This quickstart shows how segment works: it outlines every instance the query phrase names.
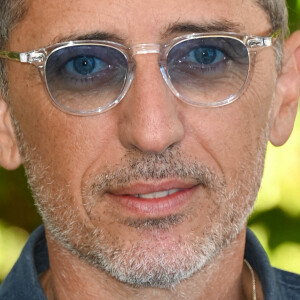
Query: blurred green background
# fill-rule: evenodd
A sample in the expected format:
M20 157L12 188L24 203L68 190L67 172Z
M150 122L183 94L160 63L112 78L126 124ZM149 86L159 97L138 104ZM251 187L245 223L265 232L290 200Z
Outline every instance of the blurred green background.
M249 226L254 230L267 252L273 265L280 268L300 273L300 114L297 119L294 131L290 139L285 146L278 148L268 145L266 165L261 189L254 212L249 221ZM23 168L10 172L0 168L0 283L16 260L30 232L42 222L36 212L30 192L28 191ZM288 0L291 32L300 28L300 0Z

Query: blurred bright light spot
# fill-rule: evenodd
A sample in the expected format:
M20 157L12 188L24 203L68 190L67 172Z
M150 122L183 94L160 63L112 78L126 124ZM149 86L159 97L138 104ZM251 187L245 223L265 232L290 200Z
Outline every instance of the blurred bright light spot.
M289 242L287 242L280 245L271 253L270 252L270 257L273 264L277 267L281 269L288 270L292 272L299 273L300 267L300 245L295 243Z
M260 212L268 210L273 208L279 205L281 193L280 180L275 169L271 167L274 166L274 157L273 159L274 154L269 146L268 148L265 165L264 175L262 181L261 186L255 206L255 211Z
M264 174L261 187L256 204L255 209L258 212L265 211L278 206L291 216L296 216L300 215L300 202L299 198L300 186L300 119L298 115L293 133L287 143L282 147L275 147L268 144Z
M10 270L19 256L22 249L28 237L28 233L24 230L20 228L16 227L10 227L6 225L0 221L0 281L2 281L6 275Z
M284 146L280 147L275 147L269 144L267 151L264 174L261 187L255 207L255 215L270 209L281 209L287 214L293 217L300 218L300 118L299 111L296 121L294 130L290 138ZM254 231L267 253L273 266L300 274L300 244L289 242L282 244L271 251L269 245L270 231L273 228L269 228L259 223L254 223L250 228ZM295 228L295 235L300 229ZM300 8L300 0L297 1Z

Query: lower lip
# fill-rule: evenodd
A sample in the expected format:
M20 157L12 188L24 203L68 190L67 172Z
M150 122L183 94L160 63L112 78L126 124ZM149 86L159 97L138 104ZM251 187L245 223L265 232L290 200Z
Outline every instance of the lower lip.
M122 205L125 209L132 213L141 217L160 217L164 216L178 213L182 207L186 205L190 201L191 197L195 190L195 187L192 188L184 189L177 192L171 195L166 196L161 198L147 199L139 198L129 195L119 195L111 194L112 198L118 203Z

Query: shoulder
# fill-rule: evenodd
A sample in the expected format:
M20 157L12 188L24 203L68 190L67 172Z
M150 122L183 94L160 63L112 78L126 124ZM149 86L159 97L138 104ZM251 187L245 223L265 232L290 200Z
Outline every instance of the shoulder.
M274 271L276 275L278 282L278 284L280 287L283 295L285 295L286 299L300 299L300 275L275 268L274 267Z
M265 251L256 237L252 231L248 229L247 232L245 252L245 257L253 268L257 274L262 285L265 300L300 300L300 275L285 271L272 267Z
M11 300L39 300L46 299L39 281L39 275L49 268L48 252L43 225L34 231L30 236L18 260L8 275L0 286L0 299Z

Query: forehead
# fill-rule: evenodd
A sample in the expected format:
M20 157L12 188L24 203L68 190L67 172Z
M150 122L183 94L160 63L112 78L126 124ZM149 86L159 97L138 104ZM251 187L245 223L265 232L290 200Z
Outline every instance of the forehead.
M45 46L62 39L67 36L88 34L97 31L101 31L111 33L133 43L141 43L158 42L161 37L172 28L176 28L176 24L197 25L201 28L212 27L232 31L257 35L264 35L269 33L271 27L266 14L257 3L252 0L164 0L149 0L145 1L137 0L66 0L62 1L44 0L29 0L27 13L23 19L14 29L11 36L10 46L16 50L21 47L24 52L24 47L29 49ZM26 39L20 38L26 36Z

